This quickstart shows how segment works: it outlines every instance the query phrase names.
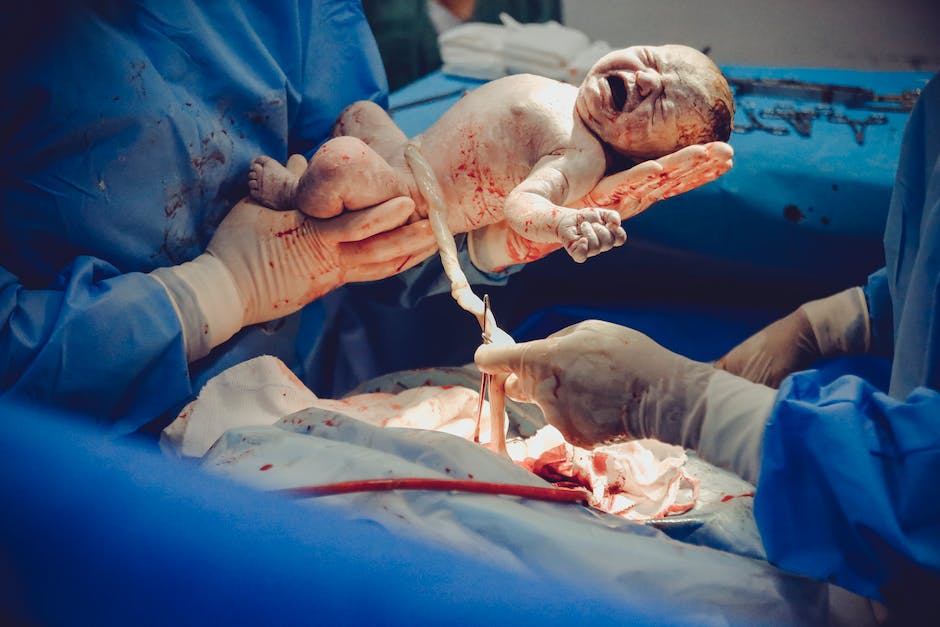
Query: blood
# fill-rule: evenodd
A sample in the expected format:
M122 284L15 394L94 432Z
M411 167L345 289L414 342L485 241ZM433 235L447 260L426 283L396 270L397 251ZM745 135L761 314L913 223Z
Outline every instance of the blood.
M727 502L735 498L750 497L754 497L754 492L749 492L751 493L747 493L736 495L726 495L721 498L721 502Z
M795 205L791 204L785 206L783 210L784 218L788 221L794 223L798 223L802 221L805 217L801 210Z
M414 256L407 256L402 262L396 269L396 273L401 271L413 257Z
M259 471L265 471L269 470L273 467L272 464L265 464L259 468Z
M291 228L281 232L275 233L275 237L281 238L287 235L290 235L297 232L300 228L300 224Z

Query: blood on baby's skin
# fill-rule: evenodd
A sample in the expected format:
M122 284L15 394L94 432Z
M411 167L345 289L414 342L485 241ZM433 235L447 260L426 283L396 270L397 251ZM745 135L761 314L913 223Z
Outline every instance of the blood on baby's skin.
M755 492L748 492L750 493L745 493L737 495L726 495L721 498L721 502L727 502L735 498L748 497L753 497Z
M273 467L272 464L265 464L259 468L259 471L265 471L269 470Z
M396 273L401 271L405 266L412 258L414 256L407 256L402 262L396 269Z

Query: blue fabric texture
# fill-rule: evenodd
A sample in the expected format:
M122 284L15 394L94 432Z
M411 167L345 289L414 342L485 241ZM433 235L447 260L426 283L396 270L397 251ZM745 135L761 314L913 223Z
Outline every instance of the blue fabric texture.
M871 330L869 353L875 355L883 357L892 357L894 349L893 315L890 291L887 278L887 270L883 267L870 275L866 284L863 288L870 320Z
M770 560L783 568L835 583L870 597L883 598L902 607L923 605L932 601L920 594L940 582L940 504L931 494L940 463L940 392L920 387L904 401L895 400L856 376L844 376L827 386L821 386L814 371L806 371L785 380L765 433L762 468L755 499L755 516Z
M54 2L40 0L23 6L7 27L21 49L14 62L4 60L2 82L11 95L0 104L2 154L0 200L0 385L8 393L87 413L125 433L183 402L209 376L234 363L264 353L274 354L293 366L299 363L295 338L301 316L245 330L203 360L186 368L178 323L168 297L146 272L192 259L202 252L225 213L246 193L248 164L261 153L283 160L292 152L310 152L327 136L342 107L359 98L387 104L382 64L358 2L337 0L297 2Z
M920 384L940 390L940 80L936 76L924 89L907 126L884 236L886 267L894 314L894 363L890 392L896 398L903 398Z
M940 357L940 324L938 318L940 267L940 170L937 165L940 142L940 87L937 77L927 85L908 123L885 235L886 271L873 274L865 293L874 319L876 345L885 342L893 312L893 359L889 395L856 376L846 376L826 385L817 370L796 374L783 383L765 434L762 465L754 513L770 560L784 568L836 583L863 594L884 599L900 612L940 611L935 591L940 590L940 506L932 495L940 461L940 381L937 370ZM885 285L890 292L890 304L885 298Z
M604 624L613 616L628 616L631 625L662 625L662 607L670 601L669 622L675 625L702 625L702 609L676 603L671 591L632 586L588 572L575 579L532 571L516 571L393 532L367 519L354 519L324 499L300 504L278 496L260 493L176 463L133 440L116 442L65 415L0 399L0 469L7 480L0 484L0 499L26 506L0 519L0 624L13 625L163 626L168 625L491 625L504 622L516 625L546 625L562 617L577 624ZM764 597L791 599L791 605L779 603L779 614L801 622L818 620L825 610L825 595L808 582L780 573L780 579L763 586ZM631 535L654 551L659 544L653 531L633 524L637 531ZM721 614L743 615L749 609L743 602L736 608L713 607L708 617L719 624ZM726 573L732 574L733 556L716 555Z

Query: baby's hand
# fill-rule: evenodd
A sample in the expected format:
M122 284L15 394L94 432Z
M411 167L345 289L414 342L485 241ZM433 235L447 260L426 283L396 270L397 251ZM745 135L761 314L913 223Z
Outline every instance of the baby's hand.
M572 258L578 263L582 263L588 258L621 245L626 242L626 234L620 223L620 216L617 210L586 208L578 210L569 210L562 213L556 227L560 242Z

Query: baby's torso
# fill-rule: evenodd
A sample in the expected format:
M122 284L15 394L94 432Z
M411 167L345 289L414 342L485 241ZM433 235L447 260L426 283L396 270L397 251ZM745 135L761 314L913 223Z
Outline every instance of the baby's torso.
M449 228L454 232L469 231L503 219L503 207L507 194L528 176L537 162L544 156L580 143L597 143L575 115L576 87L549 79L530 75L515 75L482 86L457 102L429 129L412 140L433 169L442 190L447 207ZM421 215L426 215L427 209L411 179L410 185ZM399 165L410 179L410 173L402 160Z

